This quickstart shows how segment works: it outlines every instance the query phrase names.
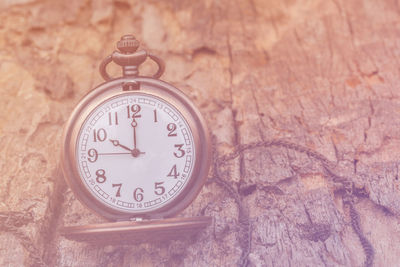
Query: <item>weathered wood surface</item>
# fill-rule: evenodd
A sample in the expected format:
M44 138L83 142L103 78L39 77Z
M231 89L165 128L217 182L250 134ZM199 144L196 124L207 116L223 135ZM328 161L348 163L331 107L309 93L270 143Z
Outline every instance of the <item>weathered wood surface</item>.
M400 10L398 1L366 1L356 0L268 1L260 0L238 1L80 1L8 0L0 2L0 266L236 266L361 266L373 262L374 266L400 266L400 182L398 177L400 153ZM167 68L163 79L176 85L192 98L206 118L214 138L215 164L209 180L197 199L180 216L213 215L213 224L194 239L132 246L94 246L67 240L59 235L60 226L105 222L86 209L76 200L57 171L62 126L74 106L87 91L102 81L97 68L101 60L113 50L115 41L126 32L135 34L144 47L166 59ZM343 178L351 182L353 195L350 204L343 204ZM148 74L154 67L150 64L141 70Z

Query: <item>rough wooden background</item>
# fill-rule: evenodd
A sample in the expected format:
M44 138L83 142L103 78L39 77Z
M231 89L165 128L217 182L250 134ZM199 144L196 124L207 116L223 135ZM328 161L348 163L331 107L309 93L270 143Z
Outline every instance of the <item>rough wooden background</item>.
M177 1L1 0L0 8L0 266L308 266L400 266L400 183L399 178L400 136L400 3L395 0L319 0ZM194 239L132 246L93 246L66 240L58 234L60 226L104 222L76 200L57 171L62 127L74 106L88 90L103 81L98 72L99 62L115 49L115 42L125 33L134 33L145 48L165 59L167 66L163 79L177 86L193 99L206 118L213 136L215 150L214 169L200 195L180 216L208 215L213 217L213 224ZM153 65L142 68L142 73L151 73Z

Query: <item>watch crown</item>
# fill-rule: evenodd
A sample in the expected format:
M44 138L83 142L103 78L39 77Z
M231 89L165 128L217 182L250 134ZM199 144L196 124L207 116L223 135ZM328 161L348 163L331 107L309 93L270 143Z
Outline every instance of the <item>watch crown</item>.
M125 35L123 36L122 36L120 41L117 42L117 47L119 51L125 54L133 53L134 52L138 49L139 45L139 41L132 35Z

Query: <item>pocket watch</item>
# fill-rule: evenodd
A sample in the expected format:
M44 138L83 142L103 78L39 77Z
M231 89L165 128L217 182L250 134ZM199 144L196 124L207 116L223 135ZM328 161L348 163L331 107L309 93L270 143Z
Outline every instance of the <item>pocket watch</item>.
M117 43L117 50L103 60L100 66L100 73L106 81L89 92L74 109L64 129L61 162L63 174L68 184L78 199L87 207L96 213L112 221L136 221L144 219L160 219L172 217L189 205L199 193L208 174L211 158L211 150L209 134L205 121L198 110L184 93L172 85L158 79L164 71L164 63L160 58L144 50L137 51L140 43L131 35L125 35ZM139 76L139 66L147 59L151 59L158 65L158 71L151 77ZM107 72L107 65L112 62L122 66L123 77L112 79Z

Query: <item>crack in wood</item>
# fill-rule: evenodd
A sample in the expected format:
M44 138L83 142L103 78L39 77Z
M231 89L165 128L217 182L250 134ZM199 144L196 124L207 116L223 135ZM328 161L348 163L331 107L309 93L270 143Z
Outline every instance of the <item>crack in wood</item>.
M249 220L249 214L247 210L244 206L238 191L234 189L232 185L227 182L223 179L221 173L220 166L221 160L220 162L216 156L217 160L214 161L213 172L213 181L222 187L228 192L229 192L229 196L233 198L237 204L239 213L238 217L239 231L238 238L239 244L242 250L241 256L238 262L238 266L245 267L248 265L248 256L251 250L251 226ZM215 149L214 150L214 155L218 155Z
M248 256L251 250L251 228L249 220L249 214L247 210L243 205L240 194L229 184L222 179L220 174L219 163L218 159L215 163L214 169L216 181L219 185L223 186L233 197L239 208L239 219L238 217L239 225L239 242L242 249L242 254L239 260L238 265L244 267L248 266ZM228 30L227 39L227 44L229 59L229 74L230 82L229 86L230 98L230 107L232 112L232 116L234 132L234 146L240 146L240 133L236 117L238 112L233 108L233 60L232 47L231 47L229 31ZM241 188L243 181L245 171L244 160L243 155L239 155L239 188Z
M233 186L228 183L220 177L220 176L217 170L214 174L214 181L219 185L224 188L235 201L238 206L239 213L238 218L239 229L238 238L239 244L242 250L242 253L238 262L238 266L245 267L248 265L248 256L251 251L251 227L249 219L249 214L247 210L243 205L242 201L239 194L233 187Z
M58 235L58 228L62 213L62 208L64 201L64 195L67 190L67 186L66 184L60 168L59 168L54 172L55 182L54 190L50 198L49 205L48 205L41 228L41 232L42 244L44 244L43 253L43 257L46 263L52 266L56 264L55 262L57 253L56 247Z
M268 128L266 127L261 115L262 114L260 108L259 109L259 104L255 93L254 86L251 85L249 86L252 97L255 104L255 106L259 122L260 122L260 125L257 125L258 130L262 141L266 140L265 139L263 129L264 129ZM252 77L251 81L254 83ZM261 128L260 126L261 124Z
M28 253L28 254L24 261L28 266L37 267L42 267L47 266L42 259L42 255L39 250L35 245L32 239L19 228L34 222L33 221L33 215L30 211L22 212L12 212L0 212L0 230L10 233L19 241L22 246Z
M61 214L61 207L64 200L63 195L66 190L66 185L61 175L60 170L55 172L56 182L55 188L53 193L50 197L49 204L44 217L41 223L39 237L40 241L33 241L28 235L23 232L22 227L34 222L34 218L32 213L29 209L25 212L0 212L0 229L13 234L21 243L21 244L28 253L25 259L27 266L54 266L56 258L56 242L58 225ZM39 245L43 243L43 247Z
M14 228L18 228L28 224L29 223L33 221L33 217L32 213L28 211L26 212L17 212L12 211L8 212L0 212L0 228L1 228L7 231L9 229Z

